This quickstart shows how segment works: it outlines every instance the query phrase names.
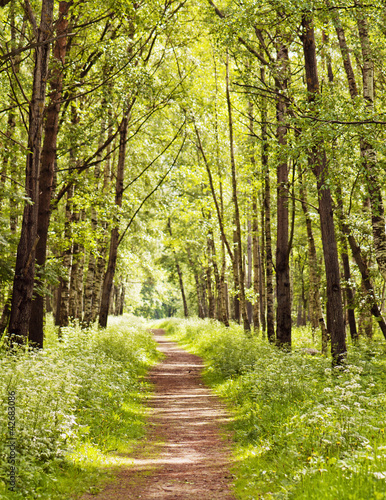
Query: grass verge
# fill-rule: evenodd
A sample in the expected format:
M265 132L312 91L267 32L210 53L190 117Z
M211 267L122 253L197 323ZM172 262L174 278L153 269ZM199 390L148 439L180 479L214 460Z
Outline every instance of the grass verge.
M347 362L343 367L332 369L330 361L321 356L311 356L303 351L301 347L313 347L311 330L294 328L294 348L292 353L284 352L256 337L248 337L237 324L227 328L214 321L193 319L189 320L172 319L157 324L190 350L204 359L206 363L205 380L226 400L234 418L231 424L235 442L235 493L240 500L272 499L343 500L386 499L386 355L384 342L364 342L358 346L350 346Z
M154 342L146 324L137 318L126 316L111 319L109 327L105 331L94 327L83 330L76 325L63 329L60 340L51 322L47 324L45 350L37 351L18 348L12 353L2 350L0 354L0 371L2 375L0 382L0 499L62 499L77 498L83 492L95 493L109 480L118 467L130 464L130 459L124 456L133 450L145 433L145 408L141 403L149 389L143 377L159 356ZM10 442L13 448L16 469L14 491L10 491L12 475L10 457ZM15 414L14 425L11 436L9 425L9 412Z

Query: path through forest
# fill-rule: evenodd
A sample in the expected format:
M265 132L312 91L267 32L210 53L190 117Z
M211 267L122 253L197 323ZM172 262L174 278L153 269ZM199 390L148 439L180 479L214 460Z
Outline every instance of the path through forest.
M220 436L222 422L227 419L226 412L216 397L203 383L201 378L202 362L200 358L184 351L175 343L166 338L163 330L153 330L159 348L165 355L165 359L151 370L149 378L154 387L154 394L149 403L151 414L148 421L149 429L146 441L132 457L133 466L120 472L116 480L97 495L84 495L81 500L132 500L136 499L147 500L153 499L162 500L234 500L230 487L232 476L229 470L230 459L227 444Z

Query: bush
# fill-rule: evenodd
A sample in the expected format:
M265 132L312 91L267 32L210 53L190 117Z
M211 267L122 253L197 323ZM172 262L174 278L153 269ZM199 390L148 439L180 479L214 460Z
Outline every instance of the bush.
M138 321L135 323L118 319L106 330L100 330L96 327L83 330L77 325L63 329L60 342L57 338L52 325L48 328L45 350L30 350L18 347L13 353L3 351L0 356L0 369L2 376L0 383L1 404L0 409L0 494L11 495L7 491L11 465L8 461L10 451L7 413L9 408L8 395L14 392L16 414L15 441L17 466L16 485L18 492L8 498L38 498L42 496L42 481L55 481L55 466L69 459L71 452L86 442L97 444L103 451L110 443L109 434L116 435L120 426L125 430L128 425L121 425L120 421L125 415L125 404L139 389L139 378L156 357L155 345L150 334Z
M385 432L386 410L386 360L384 343L364 343L357 347L351 346L346 364L342 367L331 369L331 361L321 356L311 356L301 350L302 347L312 347L312 335L305 329L294 329L294 352L284 352L255 336L247 336L237 324L226 328L217 322L195 319L164 322L163 327L206 361L206 378L226 400L234 416L232 427L237 444L238 478L236 486L240 499L274 498L281 499L353 499L386 498L386 445Z

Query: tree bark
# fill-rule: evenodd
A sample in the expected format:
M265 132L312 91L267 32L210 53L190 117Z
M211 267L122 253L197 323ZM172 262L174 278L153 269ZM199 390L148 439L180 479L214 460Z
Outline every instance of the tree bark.
M46 112L47 117L45 123L44 138L40 164L38 213L37 230L36 262L40 270L36 279L36 284L44 286L41 275L46 263L48 232L51 210L50 206L53 192L54 175L56 158L57 141L63 82L63 69L66 55L68 23L67 16L70 3L62 0L59 4L59 19L56 26L56 33L57 37L53 53L50 84L50 100ZM29 327L29 340L37 347L43 348L44 303L45 295L37 293L32 303L31 317Z
M182 300L183 302L184 316L186 319L189 315L187 303L184 286L182 272L179 264L177 260L176 261L176 267L179 280L179 284L181 293Z
M252 247L252 223L249 219L247 223L248 228L247 251L247 271L246 288L251 290L252 286L252 270L253 266ZM248 317L249 323L252 324L254 320L253 311L253 304L248 299L246 302L246 306ZM259 303L256 301L257 305ZM258 318L258 313L257 316Z
M340 276L338 253L334 225L331 193L325 182L327 174L328 165L324 147L321 142L318 146L314 146L310 158L314 173L316 177L319 202L319 211L326 276L327 294L327 328L331 335L331 351L334 364L340 364L346 354L346 347ZM310 105L314 103L316 96L319 92L319 83L317 69L314 30L309 15L303 15L302 21L303 31L302 37L308 94Z
M277 234L276 257L277 312L276 317L276 341L279 346L291 348L291 328L292 324L291 313L291 291L289 269L289 253L288 227L289 223L288 202L288 167L287 158L282 157L287 154L280 151L280 159L277 166ZM277 128L277 140L280 148L284 149L287 143L286 106L285 99L280 94L286 90L288 86L288 68L289 64L288 55L288 49L286 45L281 44L277 52L278 74L276 81L276 89L279 95L276 106Z
M73 253L72 246L72 229L71 225L72 219L72 200L74 193L74 185L67 193L66 214L64 237L64 241L67 246L64 251L63 264L64 271L63 275L60 279L61 283L61 293L58 299L60 302L58 324L61 327L68 326L69 322L70 302L70 285L71 277L72 257Z
M271 208L270 185L269 164L264 158L262 163L264 171L264 222L265 244L265 257L266 279L266 304L267 314L266 318L267 330L267 336L270 343L275 342L274 310L273 271L272 248L271 225Z
M307 199L307 192L303 182L301 169L299 169L299 184L300 182L299 192L302 208L306 223L308 247L309 284L310 312L312 329L316 330L319 326L321 330L322 346L322 353L327 355L328 339L328 335L324 319L322 310L320 293L321 285L320 274L313 232L311 219L308 208Z
M28 150L26 164L25 191L31 202L25 204L20 238L17 253L12 298L10 320L8 330L10 335L14 336L15 342L24 343L28 336L31 313L35 273L35 261L36 247L38 242L37 231L39 195L39 173L42 129L50 46L47 41L52 36L53 26L53 10L54 4L53 0L43 0L42 4L40 25L37 32L37 41L38 45L35 50L35 58L32 97L30 102L29 111Z
M119 238L119 222L117 219L116 223L111 232L109 255L108 264L103 283L101 298L101 304L99 316L99 325L105 329L107 326L107 320L109 311L110 297L115 273ZM121 207L122 203L124 188L123 183L124 179L126 146L129 117L129 109L123 117L120 127L120 135L119 154L117 170L115 204L117 207Z
M358 341L358 334L356 324L354 308L354 295L351 284L351 275L347 243L347 238L343 230L344 218L343 196L340 183L338 180L337 187L337 212L341 236L340 240L341 246L341 255L343 267L345 283L345 291L347 303L347 311L350 334L353 342Z
M241 227L237 191L236 167L234 153L233 122L230 96L229 81L229 61L228 54L227 52L226 61L226 96L228 112L229 130L229 136L230 156L232 176L232 197L234 212L235 229L234 234L235 273L234 271L235 278L238 273L238 283L234 283L239 287L236 291L239 295L239 305L243 318L243 322L244 330L250 331L250 324L246 310L245 289L245 280L242 255L242 248ZM236 257L236 250L237 252L237 260Z

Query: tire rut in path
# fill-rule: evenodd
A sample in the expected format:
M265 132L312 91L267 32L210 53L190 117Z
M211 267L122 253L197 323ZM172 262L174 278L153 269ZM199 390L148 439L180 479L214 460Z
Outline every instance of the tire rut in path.
M175 343L166 338L163 330L152 330L161 352L165 353L165 359L151 370L148 378L154 387L154 393L149 402L151 412L148 423L151 428L147 438L148 445L144 445L143 451L139 450L132 456L133 466L120 472L114 482L107 485L103 492L97 495L83 495L82 500L92 499L97 500L135 500L235 500L230 488L232 476L229 471L230 457L228 446L220 436L221 423L227 419L225 410L218 400L202 382L201 373L203 366L200 358L184 351ZM153 451L145 451L149 445L153 447Z

